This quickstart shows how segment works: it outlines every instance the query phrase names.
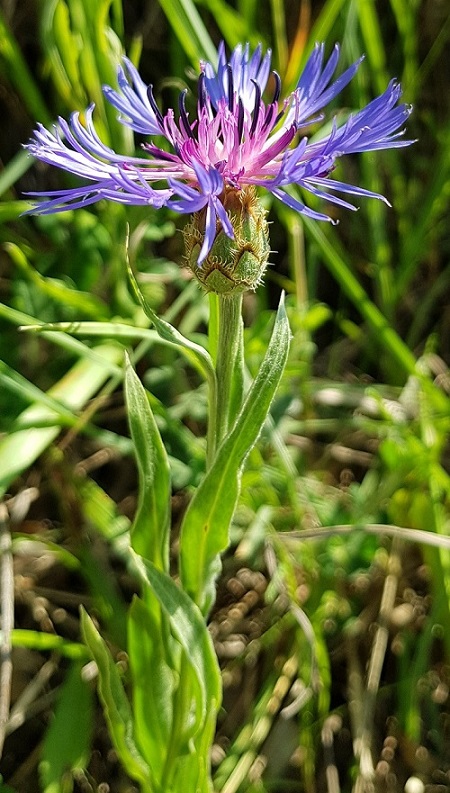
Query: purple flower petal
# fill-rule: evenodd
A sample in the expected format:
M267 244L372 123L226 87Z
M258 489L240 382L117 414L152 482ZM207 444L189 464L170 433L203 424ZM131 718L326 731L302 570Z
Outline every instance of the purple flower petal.
M126 70L119 65L118 74L119 92L107 85L102 86L104 93L109 102L120 112L119 120L125 125L142 134L161 134L161 128L156 114L149 100L148 87L142 80L136 68L128 58L123 58ZM128 75L131 79L132 86L129 81Z
M31 155L88 181L89 185L42 194L46 199L32 211L46 213L87 206L102 199L123 203L169 208L178 213L189 214L205 210L205 232L198 262L204 261L214 242L218 229L233 238L233 224L226 210L226 199L230 191L238 192L251 184L267 190L287 206L315 220L331 221L327 214L313 210L289 194L289 185L298 185L318 197L345 209L354 210L354 205L333 193L387 200L380 194L330 178L338 160L346 154L407 146L414 142L404 137L404 127L412 109L400 103L401 88L393 79L385 91L339 126L335 118L329 132L321 138L316 134L313 144L305 137L298 141L297 132L304 124L319 121L324 108L352 79L361 63L360 58L333 81L340 55L337 44L326 62L324 44L315 45L293 93L279 106L281 80L274 72L275 91L268 101L264 97L270 75L271 54L259 46L252 52L248 44L236 46L228 57L223 42L218 49L217 68L207 62L202 63L198 87L197 118L191 118L185 106L185 94L181 93L176 111L170 108L163 116L155 101L151 86L147 86L130 60L125 58L118 71L118 90L104 86L105 97L118 110L120 122L138 132L150 136L142 157L130 157L117 153L101 141L95 127L92 105L83 114L73 113L68 122L62 119L50 130L39 124L27 148Z
M216 234L216 218L215 213L210 203L208 201L205 222L205 229L204 240L199 254L198 263L200 267L202 264L212 247Z
M278 188L268 188L272 194L287 206L302 214L304 214L314 220L327 221L335 224L336 222L331 219L328 215L314 211L309 208L301 202Z

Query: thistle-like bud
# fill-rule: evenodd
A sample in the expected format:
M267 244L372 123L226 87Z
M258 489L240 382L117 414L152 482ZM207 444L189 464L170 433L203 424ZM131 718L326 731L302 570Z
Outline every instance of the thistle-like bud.
M241 190L227 189L223 202L234 231L234 239L229 238L218 223L214 242L205 260L199 266L198 258L204 238L206 208L194 214L191 223L187 224L184 230L184 236L187 264L197 279L207 291L227 295L256 289L263 277L268 261L270 250L268 228L266 217L267 212L261 205L253 186L247 186Z

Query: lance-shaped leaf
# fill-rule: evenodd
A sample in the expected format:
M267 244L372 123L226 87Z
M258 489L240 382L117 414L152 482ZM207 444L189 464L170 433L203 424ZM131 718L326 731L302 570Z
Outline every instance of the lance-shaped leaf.
M119 672L104 641L95 627L92 621L85 611L81 608L81 625L83 638L98 668L98 690L112 741L119 757L124 767L131 778L141 783L143 792L151 793L152 789L150 768L142 756L135 742L133 719L131 708L123 687Z
M179 714L179 718L191 722L190 730L193 736L209 723L211 712L217 713L221 699L221 680L216 656L211 638L200 610L185 592L177 586L170 576L157 569L151 562L137 558L137 567L146 585L151 587L170 623L172 633L184 650L184 661L188 666L196 683L192 696L194 702L188 702L186 714ZM182 675L180 681L181 687L185 682ZM195 712L192 714L192 704L195 704Z
M131 531L131 543L136 553L151 561L161 569L167 570L169 562L168 557L170 518L170 473L167 455L144 388L132 367L127 355L126 357L125 388L129 424L134 445L139 475L139 498L136 516Z
M152 591L150 597L146 594L145 602L135 595L128 614L128 651L132 681L133 710L135 733L144 756L151 766L156 782L161 783L170 746L170 739L173 717L173 693L177 677L170 665L172 653L167 652L167 642L164 636L168 621Z
M167 321L160 318L153 310L140 289L128 259L127 260L127 270L131 285L136 298L140 304L146 315L151 321L160 337L166 341L179 347L186 358L193 367L197 369L200 373L207 381L210 388L214 389L216 377L212 361L210 355L202 346L191 341L185 337Z
M282 297L279 307L270 343L259 371L247 395L242 409L232 430L222 443L212 466L198 488L186 512L181 529L180 553L181 575L183 587L206 614L214 599L214 585L220 562L219 556L227 546L229 529L239 495L240 473L247 455L255 443L264 424L273 398L281 378L287 358L290 339L290 331Z

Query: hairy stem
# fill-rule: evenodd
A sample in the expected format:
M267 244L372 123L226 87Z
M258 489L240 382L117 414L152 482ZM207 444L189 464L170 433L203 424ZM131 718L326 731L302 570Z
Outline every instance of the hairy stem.
M243 386L243 339L242 316L242 294L237 294L230 296L219 296L218 305L218 337L216 367L217 387L215 410L215 448L217 449L224 438L232 427L242 404Z
M227 434L231 430L242 405L243 388L243 359L242 293L233 295L211 295L210 348L214 353L216 372L216 393L210 395L210 412L208 434L208 468L212 464L218 448Z

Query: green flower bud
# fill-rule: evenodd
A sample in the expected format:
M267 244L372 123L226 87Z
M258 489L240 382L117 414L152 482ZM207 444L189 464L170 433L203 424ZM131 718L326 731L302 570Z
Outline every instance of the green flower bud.
M184 236L187 264L197 279L207 291L225 295L254 290L261 282L267 265L270 252L268 225L266 218L266 210L261 206L253 186L248 186L240 190L227 189L223 202L234 231L234 239L229 239L218 222L216 238L207 257L200 267L197 262L204 236L206 209L194 214L191 222L185 227Z

